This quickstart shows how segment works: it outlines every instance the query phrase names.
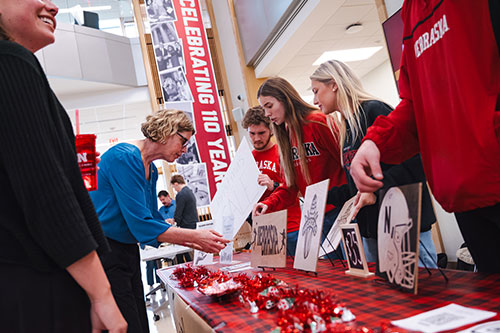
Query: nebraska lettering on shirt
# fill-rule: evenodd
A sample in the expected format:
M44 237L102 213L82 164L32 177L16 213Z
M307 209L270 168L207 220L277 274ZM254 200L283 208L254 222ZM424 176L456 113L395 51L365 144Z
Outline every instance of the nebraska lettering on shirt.
M344 165L348 171L350 170L350 166L353 159L357 151L357 148L356 150L352 150L344 152L343 155L343 161Z
M315 147L314 142L307 142L303 144L306 152L306 157L316 156L320 156L320 154L319 150ZM292 147L292 157L294 161L299 160L298 150L296 146Z
M256 161L258 169L260 170L264 170L264 169L272 171L276 173L277 172L275 162L267 160L262 160L257 162Z
M449 29L446 19L446 15L443 15L434 25L431 29L430 32L426 32L421 35L416 41L414 45L415 53L417 59L424 51L425 51L432 46L439 40L440 40Z

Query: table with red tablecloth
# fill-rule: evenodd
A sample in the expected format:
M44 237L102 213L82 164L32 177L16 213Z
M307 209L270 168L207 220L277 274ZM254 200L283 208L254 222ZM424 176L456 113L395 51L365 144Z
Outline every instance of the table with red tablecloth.
M451 270L444 270L449 282L446 282L438 270L432 269L430 274L424 269L420 269L419 274L417 295L397 290L378 277L362 278L346 275L344 266L336 259L334 268L327 260L319 260L318 264L317 275L292 269L293 261L289 257L286 268L268 269L263 274L269 273L293 287L297 285L304 288L324 290L336 294L354 314L358 324L368 327L378 327L384 321L401 319L452 303L496 312L500 311L500 274L485 274ZM174 268L167 268L159 271L159 276L197 315L218 332L267 332L276 328L277 310L263 311L253 314L239 302L237 297L219 299L205 296L193 288L187 289L180 288L176 280L170 278ZM248 262L250 258L249 253L241 253L234 256L234 261ZM263 270L253 268L242 272L252 276ZM225 266L218 263L206 267L215 270ZM370 270L375 268L372 263Z

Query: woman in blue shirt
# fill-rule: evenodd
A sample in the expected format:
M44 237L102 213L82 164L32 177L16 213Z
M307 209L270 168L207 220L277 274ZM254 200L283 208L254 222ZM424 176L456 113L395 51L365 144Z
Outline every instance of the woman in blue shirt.
M158 247L159 243L166 242L188 246L202 251L218 253L228 241L213 230L196 230L172 228L165 222L158 212L156 193L157 169L152 162L158 159L163 159L171 163L185 152L187 143L195 131L191 122L184 112L177 110L161 110L147 117L141 128L145 139L129 143L121 143L112 147L102 156L98 173L98 190L91 193L102 227L112 249L111 253L101 257L102 262L110 283L113 294L131 332L149 332L143 288L141 278L139 250L137 243Z

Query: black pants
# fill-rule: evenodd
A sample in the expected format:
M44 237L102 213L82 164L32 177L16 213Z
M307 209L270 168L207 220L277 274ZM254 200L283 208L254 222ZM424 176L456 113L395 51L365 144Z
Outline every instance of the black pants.
M91 332L90 311L90 302L85 292L65 270L59 269L49 273L36 271L30 267L0 263L0 315L1 319L0 331L5 332L86 332Z
M111 248L110 252L101 257L102 264L111 285L111 289L114 297L121 312L128 324L128 332L135 333L145 333L149 332L144 293L141 277L139 247L135 244L124 244L108 238L108 241Z
M500 203L496 205L460 213L455 213L456 218L463 237L473 258L479 272L500 273Z

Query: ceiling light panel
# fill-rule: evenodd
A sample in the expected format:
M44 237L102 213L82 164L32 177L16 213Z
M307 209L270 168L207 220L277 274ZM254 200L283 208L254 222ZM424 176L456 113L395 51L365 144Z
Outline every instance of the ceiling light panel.
M351 62L364 60L368 59L372 56L377 52L382 49L382 46L378 46L376 47L358 48L332 51L328 51L323 53L313 64L313 66L319 65L329 60L338 60L344 62Z

